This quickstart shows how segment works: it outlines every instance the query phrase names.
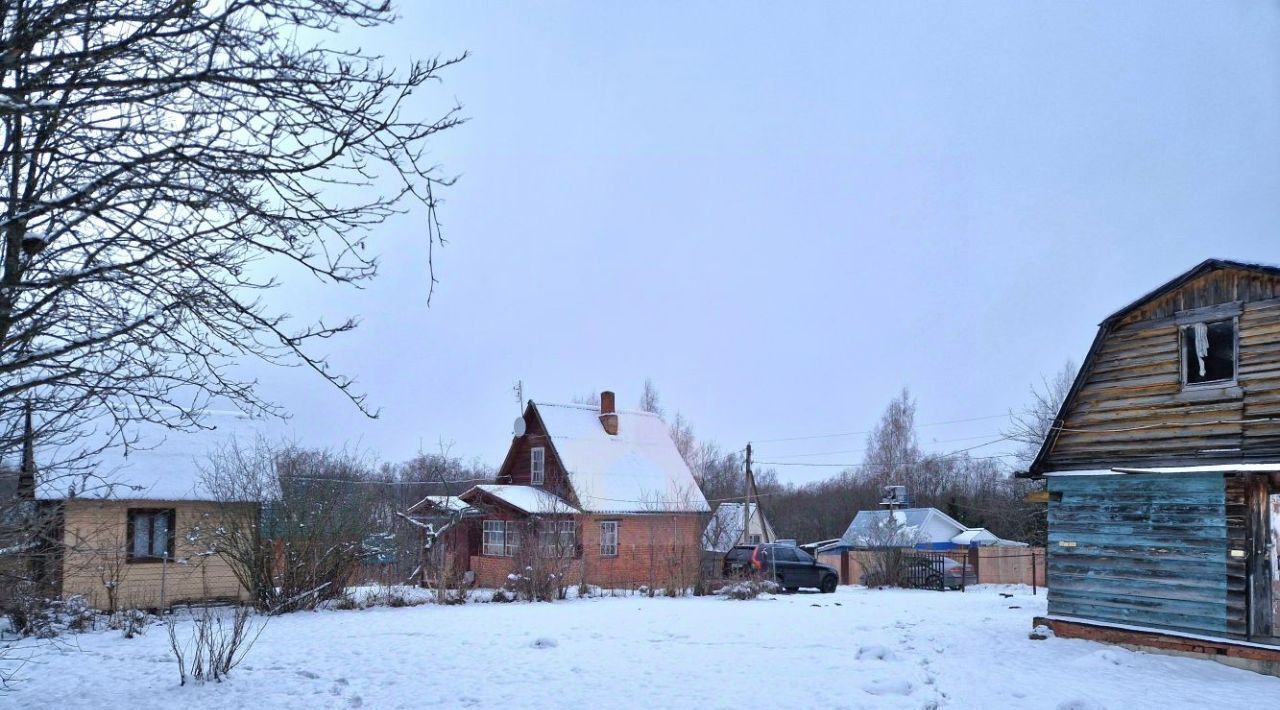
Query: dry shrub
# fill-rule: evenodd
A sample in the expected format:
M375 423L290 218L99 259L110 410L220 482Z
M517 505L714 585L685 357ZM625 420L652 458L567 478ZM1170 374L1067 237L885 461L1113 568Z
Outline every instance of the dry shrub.
M208 606L191 615L192 624L189 639L180 642L176 615L170 617L167 623L171 649L179 668L180 685L186 685L188 678L198 683L208 681L221 682L246 656L265 627L265 621L255 622L251 606L242 605L235 608L230 620L225 622L222 616Z

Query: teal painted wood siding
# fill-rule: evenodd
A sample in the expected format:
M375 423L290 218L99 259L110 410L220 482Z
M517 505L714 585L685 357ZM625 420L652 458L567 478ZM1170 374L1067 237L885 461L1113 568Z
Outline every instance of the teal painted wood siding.
M1228 522L1224 478L1221 474L1136 475L1053 477L1048 480L1049 492L1062 495L1048 505L1048 606L1049 614L1211 635L1227 634L1230 617L1227 587Z

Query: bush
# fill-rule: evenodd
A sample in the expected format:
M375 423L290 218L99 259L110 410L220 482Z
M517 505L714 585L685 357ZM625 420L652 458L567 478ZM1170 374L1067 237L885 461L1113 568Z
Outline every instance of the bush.
M189 677L198 683L208 680L220 682L237 666L242 662L265 626L265 622L255 624L252 620L252 608L246 605L236 607L228 624L215 610L205 606L199 614L193 614L190 639L180 643L176 615L170 616L167 626L172 652L178 665L180 676L180 685L185 685Z
M779 586L773 580L755 579L745 579L722 587L714 593L734 600L749 600L757 598L761 594L773 594L779 592Z

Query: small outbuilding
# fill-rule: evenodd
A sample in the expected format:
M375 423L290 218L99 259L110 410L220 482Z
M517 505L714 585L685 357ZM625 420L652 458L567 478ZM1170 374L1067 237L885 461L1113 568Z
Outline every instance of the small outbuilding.
M1187 653L1199 653L1272 673L1280 672L1280 267L1208 259L1105 318L1040 451L1024 476L1046 481L1048 503L1048 616L1041 620L1059 633Z

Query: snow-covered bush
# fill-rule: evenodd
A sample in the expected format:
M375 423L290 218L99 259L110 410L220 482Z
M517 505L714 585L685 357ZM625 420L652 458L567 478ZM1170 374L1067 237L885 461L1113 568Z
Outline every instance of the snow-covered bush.
M724 586L716 590L715 594L723 596L728 599L741 600L748 600L757 598L760 594L773 594L779 592L779 586L773 580L757 579L745 579Z
M6 611L12 631L21 636L41 638L54 638L65 632L79 632L91 630L96 626L98 615L81 595L74 595L64 600L48 598L18 590Z

